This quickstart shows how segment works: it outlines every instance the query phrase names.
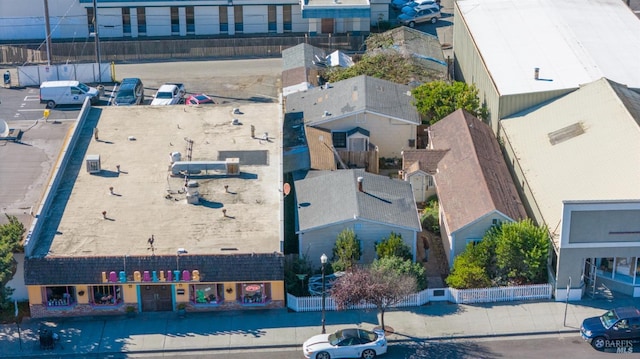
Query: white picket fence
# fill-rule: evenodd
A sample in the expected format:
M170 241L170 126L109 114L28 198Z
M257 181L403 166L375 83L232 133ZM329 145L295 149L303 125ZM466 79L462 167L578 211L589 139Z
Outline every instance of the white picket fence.
M453 288L449 288L449 292L453 302L461 304L499 302L544 299L550 299L552 295L552 288L551 284L540 284L538 285L517 286L507 287L501 287L474 289L458 290Z
M459 304L465 304L495 302L550 299L552 295L552 286L548 284L535 285L504 287L459 290L452 288L428 289L407 296L405 300L392 307L411 307L420 306L432 301L448 301ZM296 297L287 293L287 307L292 310L298 312L320 311L322 307L322 299L320 296ZM332 297L328 296L325 299L325 310L336 311L337 307ZM375 307L370 304L363 303L351 306L347 309L370 309Z

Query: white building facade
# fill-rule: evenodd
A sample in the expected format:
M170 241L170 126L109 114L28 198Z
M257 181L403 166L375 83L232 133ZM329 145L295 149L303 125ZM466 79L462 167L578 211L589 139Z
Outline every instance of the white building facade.
M289 0L270 0L266 2L251 0L177 0L170 1L154 0L123 1L119 0L96 0L98 31L100 38L118 39L169 36L183 37L220 35L306 33L310 34L355 33L367 32L381 21L389 21L388 1L352 0L344 1L322 0L308 0L301 2ZM46 16L45 3L48 3L48 14L52 39L85 39L94 35L94 0L23 0L20 7L9 1L0 2L0 41L40 40L46 37Z

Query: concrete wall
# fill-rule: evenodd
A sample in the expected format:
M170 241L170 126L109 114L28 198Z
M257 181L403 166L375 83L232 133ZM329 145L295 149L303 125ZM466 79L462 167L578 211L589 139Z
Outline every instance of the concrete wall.
M359 263L370 263L376 258L375 243L380 241L389 236L391 232L398 233L402 236L403 240L413 251L415 261L416 241L417 235L415 231L408 230L360 220L355 220L315 230L309 231L299 234L300 252L301 257L306 255L311 262L314 269L321 266L320 258L323 253L327 255L331 261L334 246L339 233L348 228L353 229L361 243L362 256Z
M18 2L8 1L0 1L0 35L0 40L44 40L46 36L44 13L44 2L40 0L22 0ZM66 38L84 41L88 36L86 9L79 4L77 0L57 0L49 2L49 11L51 35L53 39Z

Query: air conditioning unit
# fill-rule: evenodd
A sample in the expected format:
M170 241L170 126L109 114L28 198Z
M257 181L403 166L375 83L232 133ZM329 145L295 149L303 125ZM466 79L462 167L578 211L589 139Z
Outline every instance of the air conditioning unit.
M87 172L91 174L96 173L100 173L101 171L100 155L87 155L86 160L86 166Z

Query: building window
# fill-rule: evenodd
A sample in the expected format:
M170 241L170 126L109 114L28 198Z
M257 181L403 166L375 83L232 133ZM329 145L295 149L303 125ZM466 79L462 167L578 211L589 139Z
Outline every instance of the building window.
M275 5L268 5L268 31L273 33L277 31L276 7Z
M227 6L220 6L219 9L220 32L227 33L228 33L228 10Z
M291 5L283 5L283 30L286 32L291 32L292 30L292 16Z
M90 34L95 32L94 23L94 11L93 7L89 7L86 9L87 13L87 19L88 29Z
M185 6L186 14L186 23L187 33L191 33L191 34L195 33L195 24L194 7L192 6L187 6L186 8Z
M433 176L429 175L426 175L427 188L430 188L434 186L434 183Z
M67 307L72 306L76 304L76 298L75 287L71 286L46 286L43 291L44 301L47 307Z
M122 12L123 30L124 34L129 35L131 34L130 10L129 8L122 8Z
M631 257L616 257L615 262L615 279L627 283L633 283L634 279L635 267L635 258Z
M235 31L240 33L243 32L243 7L238 5L234 6L234 13Z
M332 136L333 146L336 148L347 148L347 136L346 132L332 132Z
M170 8L171 18L171 32L176 34L179 33L180 29L179 14L179 8L177 7L172 7Z
M198 305L215 304L221 303L224 299L224 284L196 284L191 286L191 302Z
M349 139L349 145L348 147L349 151L358 151L363 152L367 151L368 145L368 138L364 137L352 137L350 138Z
M598 275L608 278L613 278L614 258L612 257L608 257L606 258L598 258L596 262L598 265L599 270L598 271Z
M244 284L237 284L238 299L241 303L246 305L253 304L264 304L270 300L271 290L270 283L248 283Z
M143 7L138 7L137 10L137 14L138 30L139 34L146 34L146 23L145 8Z
M122 292L122 287L118 285L102 285L98 286L94 286L90 287L90 300L93 305L102 306L113 306L121 304L123 301Z

